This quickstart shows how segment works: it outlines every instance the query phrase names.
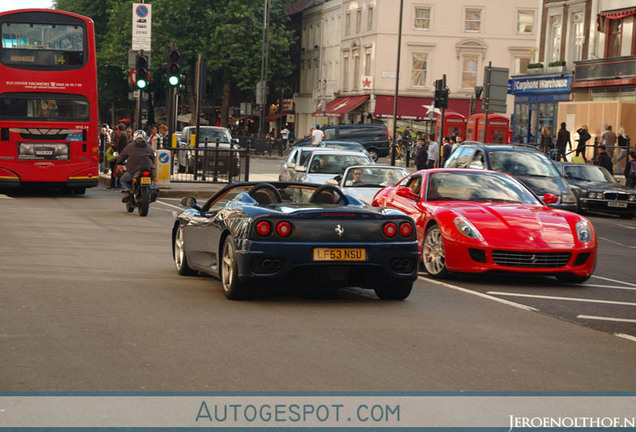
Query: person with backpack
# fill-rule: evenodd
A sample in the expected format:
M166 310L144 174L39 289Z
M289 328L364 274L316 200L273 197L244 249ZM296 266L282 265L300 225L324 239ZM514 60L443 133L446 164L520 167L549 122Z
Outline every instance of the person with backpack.
M586 145L588 140L591 139L591 135L589 134L587 125L583 125L582 127L577 130L579 137L578 144L576 150L575 157L581 156L585 163L587 163L586 152Z
M632 188L636 188L636 152L633 151L628 153L628 159L625 165L625 169L624 173L626 181L626 186Z

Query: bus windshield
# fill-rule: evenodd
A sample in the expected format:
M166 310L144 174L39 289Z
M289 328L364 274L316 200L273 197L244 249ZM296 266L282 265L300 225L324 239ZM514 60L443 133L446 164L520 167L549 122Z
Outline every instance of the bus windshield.
M25 120L62 121L89 121L89 103L87 97L76 95L70 95L51 93L20 93L18 94L6 94L0 95L0 119Z
M83 26L79 25L30 23L3 22L0 28L2 41L2 54L1 58L2 64L9 66L26 66L35 67L39 66L52 67L75 67L84 65L85 35Z

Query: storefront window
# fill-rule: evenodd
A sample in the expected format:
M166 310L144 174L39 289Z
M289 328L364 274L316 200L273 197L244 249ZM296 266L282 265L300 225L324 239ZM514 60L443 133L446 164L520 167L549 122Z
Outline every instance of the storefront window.
M514 111L515 119L513 133L513 142L520 143L527 143L528 141L529 108L529 104L515 104L515 113Z
M555 135L554 124L555 104L550 103L548 104L539 104L539 117L538 134L541 130L545 125L550 131L551 135Z

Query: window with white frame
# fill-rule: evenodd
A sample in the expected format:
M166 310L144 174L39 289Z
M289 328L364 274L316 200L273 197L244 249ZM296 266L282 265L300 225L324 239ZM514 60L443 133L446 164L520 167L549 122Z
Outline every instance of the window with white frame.
M525 74L527 71L528 66L530 62L530 57L526 56L518 56L514 58L514 74Z
M353 80L353 89L356 90L359 88L360 76L360 59L359 50L356 49L352 51L353 61L354 61Z
M356 33L360 33L361 32L362 24L362 10L360 9L358 9L356 13Z
M428 64L427 65L428 57L428 53L424 52L413 52L411 55L411 86L416 87L425 87L426 85L427 74Z
M371 69L372 51L371 47L367 47L366 49L365 47L365 56L364 71L364 75L366 76L370 76L371 74Z
M482 13L482 9L472 8L466 8L465 11L464 31L469 32L480 32L481 30Z
M423 6L416 6L415 9L414 19L414 23L415 29L420 30L430 30L431 8Z
M345 35L350 35L351 27L351 15L350 11L347 11L345 15Z
M374 9L373 5L371 5L368 7L367 14L367 30L371 31L373 27L374 13Z
M578 11L575 11L571 14L570 35L571 61L579 61L583 59L583 45L585 41L584 24L584 13L583 9Z
M346 91L348 89L349 73L349 53L345 52L343 56L343 67L342 86L342 90Z
M562 14L550 16L549 23L548 51L547 58L549 62L552 62L560 60L561 48L562 19Z
M530 10L517 10L517 34L533 34L534 28L534 11Z
M476 54L465 54L462 56L461 81L461 88L466 89L473 89L477 84L479 61L479 56Z

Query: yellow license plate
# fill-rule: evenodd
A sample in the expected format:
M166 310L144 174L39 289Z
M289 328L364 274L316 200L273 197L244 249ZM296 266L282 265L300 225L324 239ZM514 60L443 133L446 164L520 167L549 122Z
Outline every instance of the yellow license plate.
M152 183L152 179L149 177L142 177L140 183L140 184L145 185L150 185Z
M366 261L366 249L346 248L315 248L313 252L313 261Z

